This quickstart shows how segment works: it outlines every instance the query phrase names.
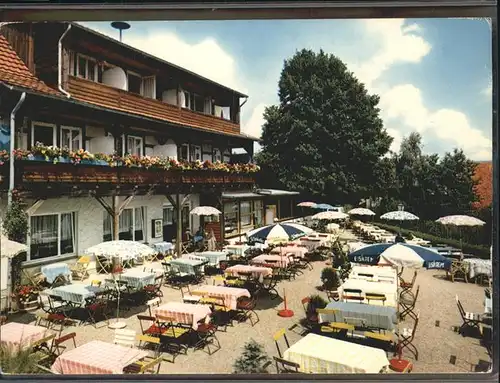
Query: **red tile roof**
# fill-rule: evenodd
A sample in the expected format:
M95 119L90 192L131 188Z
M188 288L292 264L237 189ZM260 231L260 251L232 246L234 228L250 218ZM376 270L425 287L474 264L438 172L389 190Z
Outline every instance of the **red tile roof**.
M45 83L34 76L3 35L0 34L0 81L9 85L35 91L42 93L54 95L60 95L61 93L54 89L49 87Z
M479 201L474 204L474 208L479 209L487 207L492 204L493 194L493 187L492 174L493 170L491 162L482 162L478 163L475 171L474 178L479 182L475 188L476 195L479 197Z

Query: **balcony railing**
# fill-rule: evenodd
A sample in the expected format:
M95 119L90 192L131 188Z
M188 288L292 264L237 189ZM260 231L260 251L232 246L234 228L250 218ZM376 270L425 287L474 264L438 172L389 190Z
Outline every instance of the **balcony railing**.
M240 134L240 125L219 117L214 116L183 109L173 105L168 104L158 100L147 98L103 84L94 82L73 76L69 76L67 90L74 99L103 107L166 121L176 124L222 133Z

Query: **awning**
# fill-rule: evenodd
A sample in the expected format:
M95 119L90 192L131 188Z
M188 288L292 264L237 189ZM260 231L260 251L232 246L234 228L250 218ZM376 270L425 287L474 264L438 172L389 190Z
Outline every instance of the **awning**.
M256 192L259 194L263 195L278 196L286 196L297 195L301 194L299 192L282 190L274 189L258 189Z

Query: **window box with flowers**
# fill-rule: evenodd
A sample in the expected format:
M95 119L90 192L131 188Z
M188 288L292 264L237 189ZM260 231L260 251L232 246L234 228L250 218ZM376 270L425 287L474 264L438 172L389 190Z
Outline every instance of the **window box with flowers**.
M18 285L14 290L13 297L17 304L19 309L30 310L36 310L39 305L38 299L39 295L39 291L35 287L31 285Z

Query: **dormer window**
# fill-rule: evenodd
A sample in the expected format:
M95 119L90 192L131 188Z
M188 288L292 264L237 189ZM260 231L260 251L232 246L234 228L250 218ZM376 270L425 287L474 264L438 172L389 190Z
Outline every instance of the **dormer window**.
M75 71L76 75L81 78L96 82L98 81L98 73L97 64L95 60L89 57L79 54L77 54L76 66Z

